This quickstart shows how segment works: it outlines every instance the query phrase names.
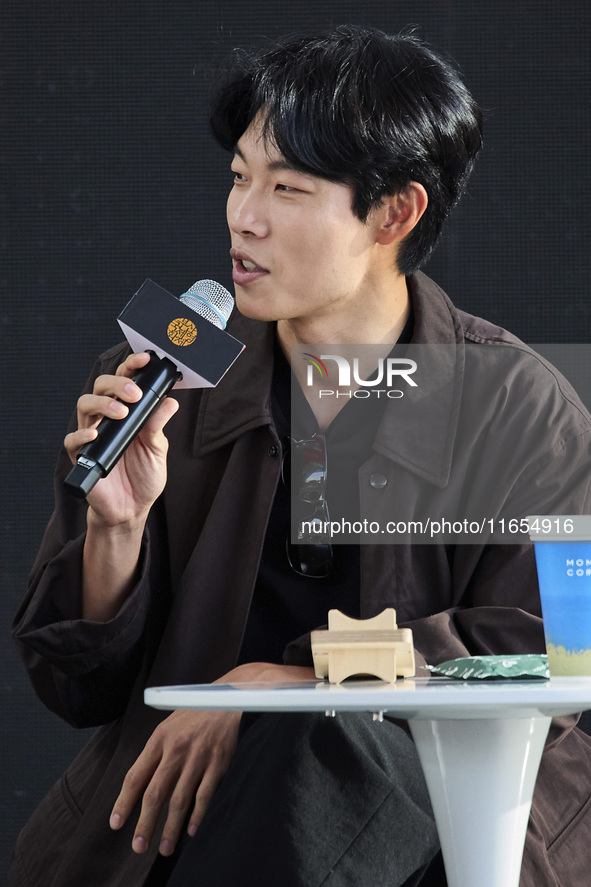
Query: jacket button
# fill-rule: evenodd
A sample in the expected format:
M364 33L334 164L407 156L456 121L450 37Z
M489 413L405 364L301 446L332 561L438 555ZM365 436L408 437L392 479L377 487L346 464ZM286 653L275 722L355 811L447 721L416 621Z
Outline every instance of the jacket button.
M269 449L268 451L268 455L272 457L276 457L278 454L278 448L276 445L272 445Z
M373 473L370 477L369 481L372 488L377 489L383 489L387 485L388 481L385 475L378 473Z

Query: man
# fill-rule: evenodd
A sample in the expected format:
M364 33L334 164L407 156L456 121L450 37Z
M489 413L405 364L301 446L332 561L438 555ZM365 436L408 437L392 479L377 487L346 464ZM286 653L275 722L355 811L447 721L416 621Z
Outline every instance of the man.
M232 152L234 183L227 203L237 309L231 330L248 348L215 390L183 393L165 401L109 476L80 505L63 494L60 480L103 416L121 417L141 393L130 379L149 358L118 345L100 359L82 398L59 465L56 508L33 572L31 590L16 620L15 634L37 692L48 706L75 725L104 725L36 812L20 837L12 884L306 885L443 883L433 820L414 747L403 725L352 714L332 720L299 714L241 718L236 713L176 712L166 718L142 706L145 685L313 677L306 634L325 621L330 606L364 618L394 605L400 623L413 629L418 666L469 654L542 652L543 640L535 568L530 544L472 543L322 545L320 563L288 545L291 494L282 464L303 439L290 427L290 364L294 347L372 345L384 359L396 344L445 346L446 385L427 392L434 413L422 410L403 423L395 402L377 400L367 411L353 398L319 398L317 388L293 387L303 434L316 445L325 482L331 449L345 443L345 459L359 478L357 506L362 514L386 487L412 512L421 500L478 510L484 488L489 517L588 512L591 421L567 383L510 334L457 310L438 287L417 271L432 251L444 220L462 192L481 143L478 107L453 69L417 40L346 26L324 36L292 40L255 57L241 57L214 98L211 125L220 144ZM524 858L522 885L584 885L588 867L586 810L591 802L591 744L570 721L554 725L542 764ZM318 496L331 508L330 487Z

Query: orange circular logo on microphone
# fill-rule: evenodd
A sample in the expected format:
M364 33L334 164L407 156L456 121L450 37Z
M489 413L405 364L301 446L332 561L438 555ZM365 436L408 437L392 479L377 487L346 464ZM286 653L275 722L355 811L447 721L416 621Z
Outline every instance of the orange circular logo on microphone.
M197 336L197 329L195 325L191 320L184 318L176 318L168 324L167 334L172 343L178 346L183 347L191 345L195 340Z

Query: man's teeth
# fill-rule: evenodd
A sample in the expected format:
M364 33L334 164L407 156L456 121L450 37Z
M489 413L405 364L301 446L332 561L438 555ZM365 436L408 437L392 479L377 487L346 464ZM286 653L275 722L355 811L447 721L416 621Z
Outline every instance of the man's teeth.
M257 270L257 266L253 263L249 261L245 260L241 260L243 265L246 270L251 272Z

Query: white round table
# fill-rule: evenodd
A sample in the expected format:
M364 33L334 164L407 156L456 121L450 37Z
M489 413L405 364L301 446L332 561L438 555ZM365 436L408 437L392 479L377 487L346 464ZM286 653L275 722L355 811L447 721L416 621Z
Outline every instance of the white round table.
M437 678L404 679L390 685L379 681L357 681L333 686L327 682L216 684L148 688L145 692L145 703L160 709L220 709L250 711L325 711L328 716L340 711L368 710L380 721L384 714L408 720L423 768L437 824L449 887L518 887L527 824L536 777L551 718L591 708L591 677L556 677L546 681L503 681L469 682Z

